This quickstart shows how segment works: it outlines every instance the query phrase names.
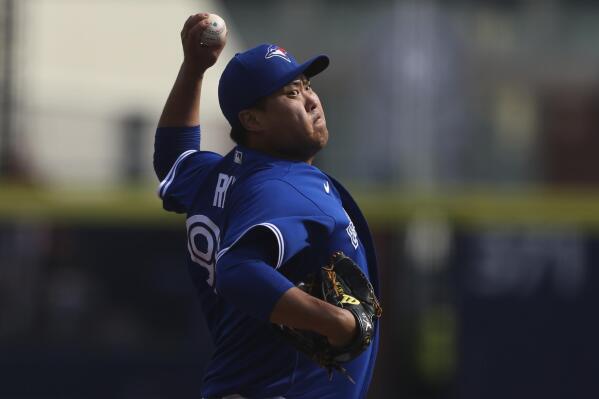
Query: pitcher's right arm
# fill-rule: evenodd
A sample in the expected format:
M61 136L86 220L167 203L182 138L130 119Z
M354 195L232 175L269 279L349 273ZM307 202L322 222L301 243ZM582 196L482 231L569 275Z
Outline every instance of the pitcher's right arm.
M159 121L155 139L154 168L159 180L163 180L179 156L187 150L198 150L200 139L200 103L202 84L205 72L216 62L226 43L215 46L205 46L200 44L200 36L208 25L208 13L200 13L191 16L187 19L181 32L181 36L184 58L173 86L165 104Z

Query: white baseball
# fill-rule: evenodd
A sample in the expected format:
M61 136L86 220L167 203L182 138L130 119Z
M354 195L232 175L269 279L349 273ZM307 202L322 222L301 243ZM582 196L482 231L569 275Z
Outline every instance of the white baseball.
M207 19L210 24L203 32L200 38L200 42L205 45L210 46L216 46L220 45L224 42L226 35L227 30L225 22L221 17L215 14L209 14Z

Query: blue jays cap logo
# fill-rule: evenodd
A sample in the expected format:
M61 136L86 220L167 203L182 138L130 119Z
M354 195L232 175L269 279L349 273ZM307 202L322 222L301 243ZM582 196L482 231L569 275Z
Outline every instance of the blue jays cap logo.
M291 63L291 61L288 55L286 50L280 47L275 45L272 45L268 47L267 52L265 56L265 59L273 58L274 57L278 57L283 59L290 63Z

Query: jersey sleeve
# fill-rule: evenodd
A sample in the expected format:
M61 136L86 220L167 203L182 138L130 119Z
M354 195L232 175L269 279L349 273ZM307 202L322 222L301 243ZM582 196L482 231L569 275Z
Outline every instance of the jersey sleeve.
M188 150L197 150L200 148L201 136L201 130L199 125L195 126L169 127L158 127L155 134L154 143L154 149L153 164L156 175L160 181L164 180L169 171L176 160L182 153Z
M317 205L284 180L272 179L249 189L242 187L235 188L235 193L231 196L226 228L221 239L220 250L217 255L217 261L240 241L247 234L257 228L265 229L271 233L277 245L273 247L273 266L278 269L294 256L308 246L317 247L330 235L334 228L334 220L319 209Z
M230 250L225 253L219 260L216 282L216 291L229 302L245 313L260 320L268 321L273 310L280 297L289 289L294 286L288 279L272 267L272 238L266 229L254 229L251 233L247 234Z
M162 199L164 209L178 213L183 213L187 212L192 203L197 191L212 168L218 161L222 159L221 155L212 152L193 150L187 150L179 155L170 169L165 178L161 181L157 191L158 196Z

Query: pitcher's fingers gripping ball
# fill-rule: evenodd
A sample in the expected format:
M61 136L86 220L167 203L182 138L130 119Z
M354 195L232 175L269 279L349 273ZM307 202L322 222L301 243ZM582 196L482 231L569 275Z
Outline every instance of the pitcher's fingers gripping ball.
M218 40L210 41L211 45L202 44L202 38L206 36L205 32L211 27L210 20L211 13L199 13L190 16L185 23L181 32L181 39L184 55L184 64L187 70L196 71L202 73L215 64L226 44L226 28L222 22L223 31L218 35Z
M208 24L200 37L200 44L204 46L221 46L224 44L227 32L227 28L225 22L221 17L216 14L209 14L207 19Z
M353 382L351 376L347 374L341 364L352 360L361 354L370 344L373 338L374 328L374 321L382 316L382 309L371 284L355 262L341 252L337 252L333 256L328 266L322 267L318 276L312 276L306 283L300 283L298 287L311 295L351 312L356 319L357 333L349 344L343 347L333 347L324 336L308 331L294 329L280 325L276 326L286 340L292 344L295 348L308 355L320 365L328 370L330 379L334 369L343 373Z

